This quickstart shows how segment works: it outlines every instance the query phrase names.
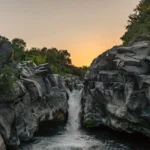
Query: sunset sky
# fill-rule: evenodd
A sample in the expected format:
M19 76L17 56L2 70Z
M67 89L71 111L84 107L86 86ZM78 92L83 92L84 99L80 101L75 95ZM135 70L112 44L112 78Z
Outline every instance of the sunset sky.
M11 39L16 37L21 38L25 40L28 48L35 47L40 47L38 48L47 47L55 47L59 49L67 49L71 53L71 57L74 65L81 66L86 65L90 65L91 61L101 53L115 45L121 44L120 38L125 31L125 27L129 14L133 13L133 10L137 4L138 4L139 0L0 0L0 34L7 37L11 40Z

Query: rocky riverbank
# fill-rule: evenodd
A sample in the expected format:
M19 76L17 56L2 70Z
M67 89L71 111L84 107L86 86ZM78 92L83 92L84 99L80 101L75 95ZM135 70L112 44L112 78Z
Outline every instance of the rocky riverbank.
M89 127L93 127L103 125L107 126L115 130L128 132L129 133L141 133L147 136L150 136L150 74L150 47L149 42L145 41L134 43L126 47L120 46L116 46L100 55L92 62L89 72L86 74L84 82L84 91L82 101L83 115L82 122L84 126Z

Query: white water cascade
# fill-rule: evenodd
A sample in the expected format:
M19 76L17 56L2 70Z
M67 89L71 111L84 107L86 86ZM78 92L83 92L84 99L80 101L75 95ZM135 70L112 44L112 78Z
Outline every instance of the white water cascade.
M68 120L67 127L66 127L68 132L74 133L72 132L77 132L80 125L80 121L79 114L81 110L81 106L80 101L81 100L82 88L79 92L79 90L74 90L73 92L69 92L69 103L68 101L69 106L68 115L69 113Z
M50 146L47 147L47 149L42 149L45 150L89 150L89 147L90 148L92 148L93 144L95 145L99 145L100 142L92 139L92 138L85 134L81 131L79 130L80 124L80 118L81 106L81 102L80 104L83 89L79 90L75 89L71 92L67 89L67 91L69 95L69 99L68 103L69 107L68 114L68 121L66 127L66 131L62 134L58 136L58 134L56 137L52 137ZM98 149L90 149L90 150L100 150ZM42 150L41 148L40 150Z

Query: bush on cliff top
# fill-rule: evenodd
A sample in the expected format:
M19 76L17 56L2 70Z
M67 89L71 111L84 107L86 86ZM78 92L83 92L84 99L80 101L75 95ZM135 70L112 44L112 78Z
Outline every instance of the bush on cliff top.
M11 66L6 65L5 67L4 65L4 67L0 69L0 95L7 94L5 93L11 92L13 85L13 84L17 79L19 75L18 71Z
M141 0L139 4L138 4L134 10L134 13L129 16L128 25L127 24L126 29L127 31L125 33L121 38L123 42L124 45L126 45L130 44L130 42L138 40L138 41L143 40L148 40L146 39L150 40L147 35L150 35L150 0Z
M23 61L27 61L32 60L37 65L47 63L51 64L50 65L51 70L52 68L53 73L58 74L73 74L78 76L83 77L86 72L88 68L88 67L85 66L81 67L77 67L72 64L72 61L70 57L71 56L69 52L66 50L59 50L56 48L47 48L45 47L41 49L40 48L36 48L34 47L30 49L26 49L26 43L23 39L17 38L16 38L11 41L11 42L14 52L14 61L18 62ZM8 40L6 37L3 37L3 40L7 39Z

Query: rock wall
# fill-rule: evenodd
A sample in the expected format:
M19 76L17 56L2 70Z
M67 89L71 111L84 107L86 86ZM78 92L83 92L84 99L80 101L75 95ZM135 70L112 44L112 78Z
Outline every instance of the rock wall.
M0 150L6 150L6 148L2 137L1 136L0 134Z
M68 96L66 90L63 85L63 83L59 80L59 87L57 79L53 75L49 67L49 64L44 64L37 66L31 61L23 62L18 64L14 64L10 67L12 67L19 72L19 78L15 81L13 83L12 89L6 94L0 94L0 132L6 144L9 149L15 149L19 146L21 141L25 141L31 139L36 131L38 131L39 123L45 121L65 121L67 116L68 106ZM2 53L6 54L3 60L1 63L6 64L11 57L12 53L12 49L10 46L8 51L6 50L9 45L7 41L5 46L0 44L0 57ZM9 55L7 55L8 53L9 51ZM3 67L3 65L0 66ZM1 143L0 146L1 149Z
M7 63L8 63L12 62L12 55L13 53L11 43L2 39L1 35L0 37L0 67Z
M78 76L76 76L71 74L67 74L65 75L60 77L60 80L64 82L63 83L67 89L69 89L71 91L74 89L79 89L79 90L83 88L83 83L82 79Z
M88 72L85 77L84 84L85 88L83 93L82 104L83 115L82 120L83 125L87 127L93 127L103 125L107 126L115 130L128 132L129 133L141 133L150 136L150 47L149 42L145 41L141 41L133 44L127 47L117 46L105 52L96 58L92 63Z

